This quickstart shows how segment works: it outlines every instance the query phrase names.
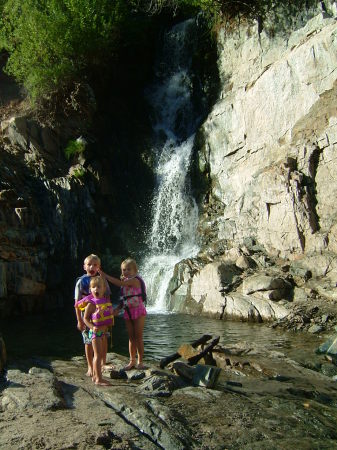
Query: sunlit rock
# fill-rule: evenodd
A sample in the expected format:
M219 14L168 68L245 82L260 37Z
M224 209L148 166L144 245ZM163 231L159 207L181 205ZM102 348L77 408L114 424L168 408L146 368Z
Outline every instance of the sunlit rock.
M212 192L225 206L222 217L218 215L217 226L217 238L240 244L246 236L252 236L272 254L289 255L312 251L320 251L335 245L332 239L316 238L316 234L328 236L334 225L337 213L336 198L336 184L333 179L335 161L333 157L337 131L336 89L336 23L333 16L334 12L329 3L329 15L319 11L301 27L294 27L286 40L276 33L274 38L264 32L259 35L256 28L243 24L238 32L220 34L219 70L223 88L222 95L203 126L205 145L202 160L209 164L212 183Z

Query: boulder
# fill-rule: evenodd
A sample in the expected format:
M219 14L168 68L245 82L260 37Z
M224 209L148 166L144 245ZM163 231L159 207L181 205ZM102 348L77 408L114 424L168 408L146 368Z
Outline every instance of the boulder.
M244 279L242 287L242 292L245 294L251 294L258 291L268 291L284 289L291 289L291 285L288 281L284 279L279 277L275 277L262 274L258 274Z
M241 320L256 322L269 321L277 319L281 319L287 316L289 312L286 308L272 301L273 300L262 299L236 292L233 292L225 296L222 313L222 318L233 318Z
M191 284L190 297L201 307L203 312L207 314L219 314L221 311L224 304L224 296L223 292L226 292L226 287L234 284L240 279L241 271L233 264L224 264L221 262L214 262L203 267L191 280Z
M198 364L192 367L181 361L177 361L172 364L172 367L175 373L182 377L186 380L190 382L195 386L200 386L208 388L212 388L216 382L219 376L221 369L217 367Z
M331 356L332 359L335 364L337 364L337 336L336 334L332 336L317 349L317 353L321 354L325 354Z

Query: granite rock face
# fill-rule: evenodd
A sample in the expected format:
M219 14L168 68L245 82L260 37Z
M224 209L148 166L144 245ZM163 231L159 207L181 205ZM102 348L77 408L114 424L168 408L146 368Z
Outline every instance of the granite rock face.
M203 206L199 226L201 250L196 260L188 264L195 267L186 276L186 262L182 262L175 272L171 287L170 307L175 310L201 312L220 316L232 301L232 313L236 316L245 295L250 297L244 317L250 315L252 301L262 296L255 293L240 285L246 277L261 272L260 275L284 279L284 286L277 291L263 288L265 302L284 301L294 298L293 290L302 286L304 279L293 275L283 278L287 271L311 273L309 278L323 280L333 287L337 280L336 225L337 210L336 197L336 181L337 109L336 105L337 85L337 38L336 8L334 2L324 2L325 10L320 8L302 13L289 26L286 33L275 29L272 36L267 29L259 33L258 24L241 24L233 33L223 29L218 36L220 91L218 100L201 128L203 146L199 151L199 168L210 181L209 191ZM229 259L241 270L235 283L220 282L219 267ZM265 311L256 315L264 320L276 316L281 317L285 312ZM186 301L181 300L185 291Z
M249 27L241 27L240 32L230 37L220 35L220 50L219 67L223 90L220 98L204 125L205 147L212 183L211 194L224 205L224 214L218 217L218 239L225 239L241 245L246 237L252 237L270 252L285 256L325 250L334 251L334 244L329 244L334 231L337 209L334 200L336 192L334 154L337 141L337 109L335 101L337 88L336 67L336 19L321 12L308 21L305 26L292 32L286 39L272 38Z

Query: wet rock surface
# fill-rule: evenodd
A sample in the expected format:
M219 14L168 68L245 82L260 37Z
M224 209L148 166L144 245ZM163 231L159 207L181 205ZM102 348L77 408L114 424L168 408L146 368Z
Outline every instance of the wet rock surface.
M129 449L133 448L152 449L241 449L281 448L337 448L337 434L335 425L337 417L337 385L333 378L312 370L280 353L254 348L246 343L229 347L217 346L212 353L218 367L199 364L203 373L211 368L219 371L212 388L201 387L196 380L197 366L188 366L183 358L160 370L158 364L149 364L145 370L133 370L123 373L124 358L112 352L108 356L115 369L104 373L105 378L110 380L111 387L96 387L85 374L85 360L80 356L67 361L35 359L13 362L8 369L6 381L1 385L0 400L0 448L23 449L85 449L90 448ZM325 359L324 355L313 355L317 358Z

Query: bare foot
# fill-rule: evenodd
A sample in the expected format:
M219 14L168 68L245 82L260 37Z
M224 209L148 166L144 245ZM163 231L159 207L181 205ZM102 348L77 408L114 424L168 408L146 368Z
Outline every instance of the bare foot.
M86 374L87 377L92 377L92 372L89 368Z
M103 379L102 380L98 380L94 383L97 385L106 386L111 386L111 384L107 381Z
M110 364L106 364L102 366L102 369L103 371L107 371L111 370L110 371L115 369L114 365Z
M141 362L137 364L136 367L138 369L142 370L146 368L143 363L142 364Z
M134 368L135 366L135 361L133 360L131 360L124 368L125 371L128 371Z

